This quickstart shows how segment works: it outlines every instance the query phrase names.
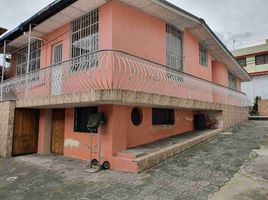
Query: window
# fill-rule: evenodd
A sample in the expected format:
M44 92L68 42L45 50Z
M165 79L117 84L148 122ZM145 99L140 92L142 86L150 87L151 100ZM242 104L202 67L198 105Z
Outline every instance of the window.
M247 65L247 63L246 58L238 58L237 61L242 67L246 67Z
M152 124L155 125L174 125L174 109L167 109L157 108L153 108L152 111Z
M40 55L41 41L36 41L31 43L30 53L29 68L29 72L31 72L40 69ZM25 47L17 51L16 71L17 76L22 75L26 73L28 54L28 47Z
M141 108L138 108L136 107L132 109L131 116L132 123L136 126L138 126L142 123L143 117Z
M229 88L234 89L236 89L236 79L234 75L233 75L229 72L228 71L228 76Z
M84 16L76 20L71 23L71 54L72 58L80 56L94 51L98 50L98 44L99 14L98 9L93 11L92 11Z
M255 57L256 62L256 66L257 65L267 64L268 62L268 54L264 54L266 55L260 55Z
M89 117L91 114L95 114L98 113L98 107L94 106L95 107L87 107L79 108L75 108L74 119L74 131L77 132L89 132L91 131L87 130L87 125Z
M166 40L167 46L166 50L167 66L180 71L183 71L183 61L182 57L183 53L182 40L182 32L181 32L177 29L174 27L170 25L166 25Z
M202 65L207 67L208 65L208 51L206 47L206 46L201 43L199 43L199 63Z

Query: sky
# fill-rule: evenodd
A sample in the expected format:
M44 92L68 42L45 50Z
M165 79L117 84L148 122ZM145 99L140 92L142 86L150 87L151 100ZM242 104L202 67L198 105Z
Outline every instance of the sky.
M268 39L268 0L169 0L170 2L195 15L201 18L203 18L212 29L230 50L236 49L257 44L265 43L265 39ZM0 11L1 15L0 20L0 26L4 27L10 30L16 27L21 23L29 18L41 9L53 1L54 0L0 0Z

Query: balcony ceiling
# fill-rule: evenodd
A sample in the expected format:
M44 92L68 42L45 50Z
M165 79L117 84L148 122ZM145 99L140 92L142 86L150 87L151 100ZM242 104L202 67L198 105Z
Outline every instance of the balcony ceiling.
M225 64L230 72L244 81L250 80L250 77L247 73L236 61L232 55L229 51L220 41L217 37L210 29L203 20L163 0L118 0L124 3L142 11L143 12L161 19L165 20L165 21L178 27L183 30L187 30L191 32L200 41L204 43L211 52L214 58ZM97 8L110 0L78 0L73 3L55 14L33 28L32 35L36 37L40 37L59 28L65 24L69 23L96 8ZM20 48L23 46L27 45L27 35L22 35L7 43L10 49L9 51Z
M94 1L84 0L79 0L74 3L43 22L36 26L32 29L32 36L40 38L46 34L51 32L63 26L64 25L69 23L82 16L99 7L108 1L106 0L98 0ZM28 44L28 39L27 35L21 35L12 41L8 43L9 47L13 50L20 48Z

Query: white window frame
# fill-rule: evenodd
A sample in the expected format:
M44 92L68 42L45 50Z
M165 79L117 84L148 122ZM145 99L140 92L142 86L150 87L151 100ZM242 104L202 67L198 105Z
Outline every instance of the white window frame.
M207 48L203 43L199 42L199 64L203 66L208 67L208 50Z
M73 58L81 56L85 54L93 52L98 50L99 40L99 11L100 10L96 9L87 14L75 20L71 23L71 58Z
M175 69L179 71L183 71L183 32L181 31L177 28L169 24L166 24L166 65L171 68Z
M236 90L237 88L237 79L236 78L232 73L228 72L228 84L229 88Z

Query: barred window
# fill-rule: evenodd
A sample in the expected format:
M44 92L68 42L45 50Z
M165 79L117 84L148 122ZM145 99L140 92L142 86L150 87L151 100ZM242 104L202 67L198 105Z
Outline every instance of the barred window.
M41 41L35 41L31 43L30 47L30 53L29 68L29 72L31 72L40 69L40 55ZM16 70L16 74L17 76L25 74L27 69L28 50L28 46L25 47L17 51Z
M174 109L168 109L156 108L152 108L152 124L155 125L174 125L175 121L174 120Z
M237 61L242 67L246 67L247 65L247 63L246 58L238 58Z
M182 36L182 32L172 26L167 24L166 27L166 50L166 64L167 66L180 71L183 71L183 61L182 57L183 55Z
M229 88L234 89L238 88L237 87L236 81L236 77L232 74L229 72L228 71L228 76Z
M87 107L75 108L74 121L74 131L77 132L91 132L87 129L87 125L90 115L98 113L98 107L96 106L92 107Z
M98 42L99 22L99 13L98 9L96 9L76 20L71 23L71 54L72 58L80 56L94 51L98 50Z
M256 56L256 60L255 58L256 62L256 65L268 64L268 54L264 54L266 55L260 55Z
M199 63L202 65L207 67L208 65L208 51L205 45L201 43L199 43Z

